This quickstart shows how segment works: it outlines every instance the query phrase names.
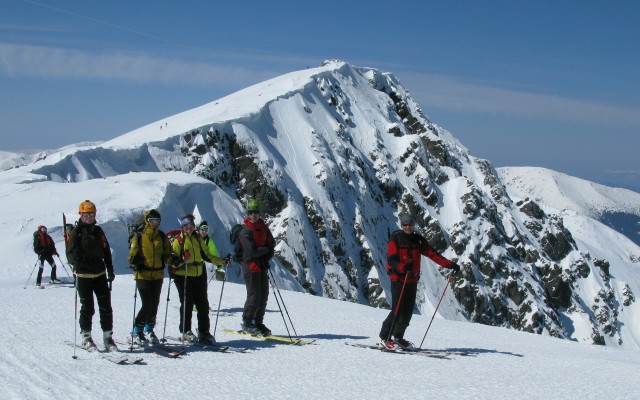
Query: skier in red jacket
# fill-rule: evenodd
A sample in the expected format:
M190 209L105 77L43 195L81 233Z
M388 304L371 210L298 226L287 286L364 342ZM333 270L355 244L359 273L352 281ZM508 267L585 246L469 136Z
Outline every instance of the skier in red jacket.
M54 255L59 256L52 238L47 232L46 226L41 225L33 235L33 245L34 251L38 256L40 263L38 274L36 280L36 286L41 286L42 277L44 268L44 261L46 260L51 267L51 272L50 279L51 283L62 283L57 278L56 272L57 268L56 264L53 258Z
M271 232L260 216L260 208L256 199L248 202L247 211L248 215L244 221L244 226L239 236L243 252L243 256L240 263L246 286L247 296L243 312L242 330L253 335L270 336L272 331L264 325L264 317L268 300L269 278L268 271L269 267L269 260L274 256L275 241Z
M454 262L445 258L432 248L423 236L414 232L415 221L412 215L403 212L400 216L401 229L392 233L388 242L386 267L391 281L392 303L392 309L381 326L379 347L387 350L412 349L414 344L404 339L404 334L411 320L415 304L417 288L417 283L420 277L421 259L422 255L428 257L442 267L449 268L458 274L460 267Z

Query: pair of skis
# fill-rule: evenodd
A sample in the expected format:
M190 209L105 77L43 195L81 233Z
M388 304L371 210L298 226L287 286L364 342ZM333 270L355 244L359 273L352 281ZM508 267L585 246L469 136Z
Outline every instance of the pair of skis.
M130 338L128 338L126 346L132 350L140 350L149 353L153 353L159 356L170 358L178 358L181 356L186 354L187 352L186 348L177 346L172 346L165 344L146 344L143 346L135 343L131 344ZM126 345L123 342L122 345Z
M454 356L472 356L473 354L469 352L448 350L424 349L415 348L411 349L403 349L391 350L383 348L377 345L373 345L351 342L344 342L347 345L360 348L375 349L387 353L424 356L433 358L446 359L450 359Z
M316 340L306 340L298 338L291 338L282 336L272 335L265 336L258 334L251 334L242 330L223 329L224 332L237 335L251 338L259 340L266 341L282 343L292 345L304 345L313 344Z
M89 349L68 341L64 341L67 345L81 349L91 354L96 354L100 358L104 359L115 364L120 365L143 364L143 358L139 357L135 355L127 354L123 354L119 352L110 352L106 350L102 350L95 348L92 350Z
M230 353L234 352L239 353L244 353L248 351L248 348L240 347L235 347L221 344L217 343L205 343L197 341L191 342L187 342L177 337L167 336L166 339L175 342L180 343L184 345L190 345L198 348L204 350L215 352Z

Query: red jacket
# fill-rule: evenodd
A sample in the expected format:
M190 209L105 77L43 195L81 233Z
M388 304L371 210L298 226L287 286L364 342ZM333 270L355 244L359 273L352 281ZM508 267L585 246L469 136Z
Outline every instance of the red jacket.
M35 254L41 254L44 256L57 255L55 244L50 235L41 231L42 225L40 225L37 230L34 234L34 241L33 246Z
M432 248L424 237L416 233L413 233L408 235L401 230L397 230L390 235L387 251L387 262L386 267L391 280L394 281L404 281L406 276L407 283L416 282L420 279L421 259L422 255L428 257L442 267L448 267L454 262L445 258ZM413 264L408 274L404 267L408 264Z
M261 218L254 225L247 216L244 221L245 227L241 232L239 237L243 251L242 263L241 264L244 268L248 268L251 272L259 272L269 270L269 260L274 256L275 241L271 232ZM243 273L246 271L243 268Z

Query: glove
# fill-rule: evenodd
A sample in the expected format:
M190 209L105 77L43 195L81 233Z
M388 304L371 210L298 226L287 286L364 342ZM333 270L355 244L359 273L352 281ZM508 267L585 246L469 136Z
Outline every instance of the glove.
M59 257L59 255L57 251L52 254Z
M112 282L115 278L115 274L113 270L109 270L111 271L107 271L107 278L108 282Z
M184 251L182 257L184 261L188 261L190 259L190 255L189 251Z
M403 272L406 273L410 272L413 268L413 262L408 262L410 263L406 263L403 268Z
M137 254L132 258L131 262L131 266L135 269L137 269L143 265L143 258L141 255Z
M227 266L231 264L231 256L232 258L231 254L227 254L223 259L224 263L224 265L228 265Z
M170 262L173 268L178 268L181 262L181 261L179 257L174 255L173 257L172 255Z
M453 272L453 274L459 274L461 269L459 265L454 262L447 267L450 268Z
M249 270L253 273L255 273L262 272L262 268L260 267L259 263L255 262L250 262L249 265Z

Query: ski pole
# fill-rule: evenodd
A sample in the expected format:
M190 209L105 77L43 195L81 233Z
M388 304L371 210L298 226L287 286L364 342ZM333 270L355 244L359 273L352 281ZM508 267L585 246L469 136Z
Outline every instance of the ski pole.
M78 279L76 278L78 277L74 278L75 303L74 322L74 349L72 358L77 359L76 353L77 341L78 309L78 290L77 285Z
M25 284L24 289L26 289L29 281L30 281L31 277L33 274L37 265L40 260L38 259L37 259L31 272Z
M283 299L279 289L275 281L275 277L272 275L273 281L273 285L277 291L283 306L292 329L293 330L296 337L299 337L294 327L290 316L286 307L286 305ZM272 274L270 268L268 273Z
M130 350L133 351L134 339L135 320L136 308L137 299L138 285L138 279L135 279L135 271L134 274L135 285L134 290L134 296L133 311L132 324L131 339Z
M222 283L220 295L218 305L214 327L213 334L214 340L215 338L216 330L221 306L221 302L223 294L225 284L226 280L226 270L227 268L225 264L225 275L223 280Z
M62 266L69 278L71 278L71 276L66 268L59 255L57 255L58 258Z
M165 336L166 330L167 321L168 309L170 298L171 281L172 281L170 274L168 277L169 279L167 292L167 296L165 314L164 322L163 331L161 342L163 343L166 342Z
M398 312L402 301L403 295L406 285L408 277L408 272L405 276L399 297L394 312L394 314L387 339L388 342L391 338L393 330L397 317Z
M442 301L446 291L449 285L449 279L447 279L447 282L437 305L435 309L432 317L429 323L426 331L422 340L420 344L419 349L421 349L423 343L426 337L432 323L439 307Z
M210 277L208 281L207 286L211 283L212 279L216 276L215 271L212 270L211 273L212 271L212 276ZM206 266L207 265L203 266L203 273L206 273Z
M188 264L189 263L185 262L185 273L184 277L183 296L183 303L182 324L182 330L183 338L184 338L186 323L187 295L187 274L187 270ZM188 311L191 312L192 310Z
M271 280L271 275L268 275L270 281L273 289L274 295L274 297L278 306L280 313L283 319L284 324L287 331L287 333L291 342L294 342L292 338L285 318L280 303L276 294L275 286L272 279Z

